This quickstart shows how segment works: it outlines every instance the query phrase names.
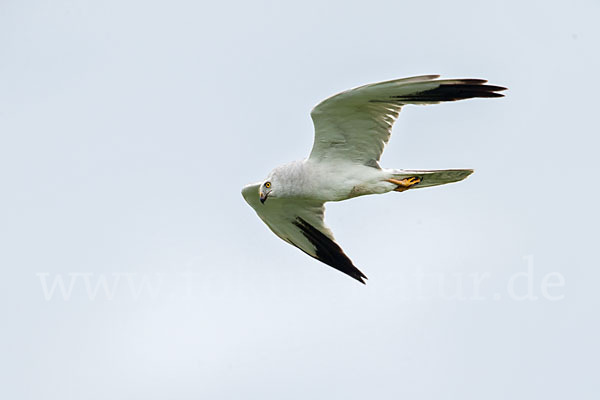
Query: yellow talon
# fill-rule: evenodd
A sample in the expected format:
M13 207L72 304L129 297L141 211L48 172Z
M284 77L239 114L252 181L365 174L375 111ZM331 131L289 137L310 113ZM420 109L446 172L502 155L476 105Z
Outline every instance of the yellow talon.
M392 178L388 179L387 181L391 183L396 184L397 186L394 190L394 191L401 192L405 191L412 187L421 182L421 178L417 177L408 177L410 178L405 178L401 180L392 179Z

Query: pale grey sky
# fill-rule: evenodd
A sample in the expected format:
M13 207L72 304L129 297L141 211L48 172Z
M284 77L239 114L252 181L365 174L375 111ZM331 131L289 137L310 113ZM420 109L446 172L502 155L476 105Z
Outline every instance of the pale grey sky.
M403 399L593 399L600 394L597 377L600 262L598 256L598 139L599 3L595 1L484 2L344 1L263 2L131 1L5 1L0 4L0 317L0 397L14 399ZM406 193L367 197L329 205L326 219L344 250L370 279L365 287L275 238L244 202L239 191L244 184L262 179L277 164L307 156L313 140L309 110L326 96L360 84L428 73L461 78L485 78L509 89L506 99L482 99L403 110L381 164L391 168L475 168L475 174L462 183Z

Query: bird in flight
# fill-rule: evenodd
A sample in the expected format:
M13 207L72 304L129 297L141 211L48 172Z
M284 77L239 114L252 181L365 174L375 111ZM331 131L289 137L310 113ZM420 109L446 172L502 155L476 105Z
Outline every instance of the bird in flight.
M384 148L390 138L392 127L402 107L409 104L421 105L475 98L503 97L504 87L488 85L484 79L438 79L440 75L425 75L365 85L342 92L326 99L313 108L311 114L315 131L313 148L307 159L287 163L272 170L264 181L244 186L242 196L263 221L277 236L314 258L346 274L364 284L366 277L353 263L336 242L331 231L324 223L324 202L339 201L365 195L397 192L461 181L472 173L472 169L420 170L382 169L379 165L379 161Z

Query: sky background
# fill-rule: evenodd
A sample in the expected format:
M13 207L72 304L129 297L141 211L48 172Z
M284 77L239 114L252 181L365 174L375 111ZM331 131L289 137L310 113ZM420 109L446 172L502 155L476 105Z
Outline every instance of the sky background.
M8 399L462 399L596 399L600 393L597 373L599 323L598 188L600 30L598 1L411 2L403 1L202 2L194 1L3 1L0 7L0 397ZM307 156L313 141L310 109L325 97L364 83L432 73L454 78L484 78L510 89L503 99L480 99L426 107L405 107L382 159L383 167L412 169L475 168L475 174L458 184L329 204L326 219L343 248L369 279L366 287L309 257L275 237L244 202L239 191L244 184L261 180L278 164Z

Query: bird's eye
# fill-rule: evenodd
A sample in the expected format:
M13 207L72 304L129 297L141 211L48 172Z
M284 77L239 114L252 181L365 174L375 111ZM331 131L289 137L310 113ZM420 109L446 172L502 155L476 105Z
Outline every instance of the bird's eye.
M270 182L266 182L265 185L266 188L270 188L271 187L271 183Z

